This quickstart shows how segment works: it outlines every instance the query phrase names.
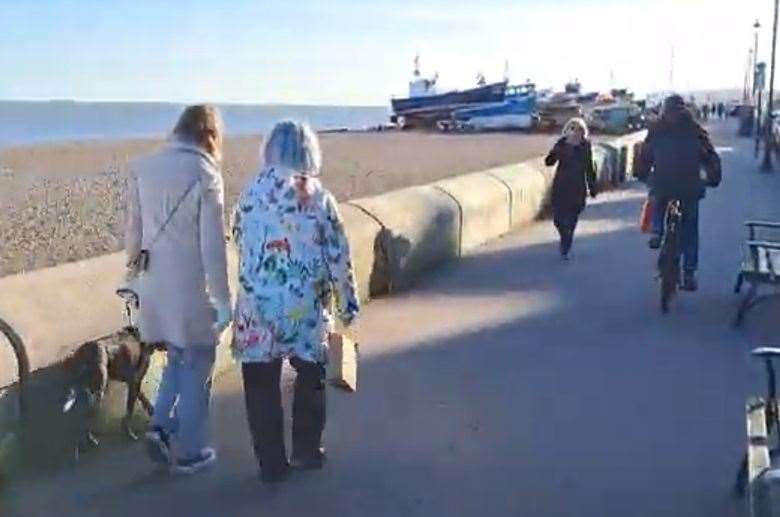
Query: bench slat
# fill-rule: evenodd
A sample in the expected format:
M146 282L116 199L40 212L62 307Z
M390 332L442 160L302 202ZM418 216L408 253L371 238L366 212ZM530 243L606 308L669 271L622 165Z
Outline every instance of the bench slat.
M747 417L746 421L748 442L748 477L750 484L763 473L771 467L769 448L767 444L767 430L765 418L765 401L752 401L747 403L746 413Z
M753 273L770 277L780 272L780 242L764 241L746 241L746 245L749 250L746 254L741 268L743 272L749 273Z
M750 227L760 227L780 229L780 222L769 221L753 220L744 222L745 226Z
M780 241L758 240L747 240L746 243L748 247L760 248L764 248L772 250L780 250Z

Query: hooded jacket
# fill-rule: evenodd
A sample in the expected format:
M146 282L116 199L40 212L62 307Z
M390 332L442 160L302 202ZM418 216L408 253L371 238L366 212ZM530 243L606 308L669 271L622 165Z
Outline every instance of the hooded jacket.
M636 177L650 185L652 195L659 198L671 198L683 200L696 200L703 196L705 186L716 187L720 184L722 176L720 159L712 144L707 131L698 124L686 109L681 109L671 114L666 114L649 130L648 135L642 145L637 165ZM700 172L703 167L706 174L706 179L702 178Z
M264 168L241 195L234 218L233 235L239 250L239 289L235 313L233 354L242 362L268 362L278 358L294 356L306 361L322 363L326 361L328 335L332 327L331 305L334 300L340 321L348 323L355 317L359 309L358 296L348 243L336 200L321 184L319 180L284 168Z

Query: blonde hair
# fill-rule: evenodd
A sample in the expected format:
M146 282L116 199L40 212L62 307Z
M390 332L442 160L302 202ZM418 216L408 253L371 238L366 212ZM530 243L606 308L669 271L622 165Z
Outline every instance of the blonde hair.
M589 130L586 123L584 119L579 117L575 117L568 120L564 126L562 131L562 135L566 136L569 131L576 127L580 129L583 134L583 138L586 139L589 137Z
M192 105L185 108L178 120L173 132L174 137L183 142L203 147L208 153L218 161L222 159L223 123L219 110L213 105Z
M267 138L262 151L262 158L265 167L281 167L289 169L299 174L309 176L318 176L323 162L318 138L308 124L290 120L286 120L276 124Z

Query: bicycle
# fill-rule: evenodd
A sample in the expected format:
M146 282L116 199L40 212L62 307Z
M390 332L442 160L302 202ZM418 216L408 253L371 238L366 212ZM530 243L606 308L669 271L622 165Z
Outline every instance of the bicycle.
M683 215L681 201L673 200L666 205L664 221L664 232L657 261L658 277L660 281L660 293L661 309L662 313L668 313L670 301L676 293L679 287L681 272L680 264L681 256L681 228Z

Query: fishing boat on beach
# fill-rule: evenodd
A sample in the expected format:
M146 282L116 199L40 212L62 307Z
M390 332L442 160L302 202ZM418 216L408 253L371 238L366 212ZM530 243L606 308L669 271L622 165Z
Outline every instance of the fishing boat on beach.
M537 121L536 110L536 91L533 82L520 85L507 87L504 100L499 102L482 103L478 105L461 108L454 110L452 116L452 123L455 128L478 130L517 129L529 129L535 126Z
M463 90L454 90L443 93L439 93L436 88L438 74L431 78L422 77L419 67L419 59L416 57L413 79L409 84L409 98L391 99L393 114L390 121L398 124L402 127L436 127L437 122L451 120L454 112L459 109L486 103L500 103L504 101L507 87L507 81L488 84L480 84L474 88Z

